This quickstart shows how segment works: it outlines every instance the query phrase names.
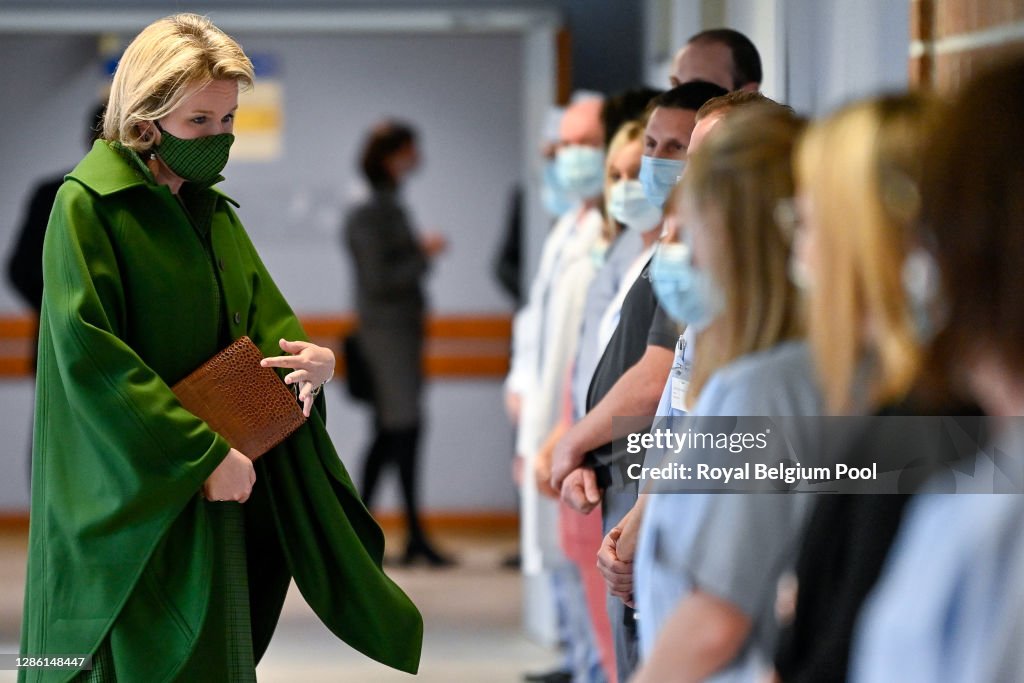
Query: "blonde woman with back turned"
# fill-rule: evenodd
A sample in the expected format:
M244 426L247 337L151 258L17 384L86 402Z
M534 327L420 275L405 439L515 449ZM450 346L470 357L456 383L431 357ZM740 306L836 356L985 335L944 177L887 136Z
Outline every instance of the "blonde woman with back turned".
M797 189L794 218L798 220L792 271L808 292L809 338L828 414L894 416L919 414L923 407L913 399L928 336L920 323L904 276L922 254L915 247L920 198L918 189L927 139L940 110L939 103L919 92L884 96L851 103L811 126L801 140L794 155ZM907 496L883 494L817 496L794 571L798 588L793 619L774 659L778 677L787 683L845 681L853 627L864 600L877 579L907 504ZM840 456L845 460L866 462L885 458L884 452L903 451L902 443L930 444L933 434L922 422L879 419ZM937 414L953 415L962 408L950 405Z

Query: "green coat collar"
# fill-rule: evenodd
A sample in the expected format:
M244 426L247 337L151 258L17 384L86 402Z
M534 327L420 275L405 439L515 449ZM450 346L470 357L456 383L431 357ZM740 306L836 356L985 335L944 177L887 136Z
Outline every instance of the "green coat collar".
M155 179L135 152L118 144L97 139L91 150L73 170L65 177L74 179L100 196L109 196L139 186L155 186ZM217 188L210 187L210 190L222 197L236 207L240 206L238 202ZM224 178L220 177L217 182Z

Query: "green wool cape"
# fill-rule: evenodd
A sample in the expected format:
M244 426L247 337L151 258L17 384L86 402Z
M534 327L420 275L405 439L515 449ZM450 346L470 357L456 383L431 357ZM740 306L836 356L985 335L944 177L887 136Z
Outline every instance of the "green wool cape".
M44 305L41 313L28 565L21 650L24 656L90 654L108 637L121 681L172 682L196 648L211 592L211 526L201 487L229 450L227 442L179 404L169 387L217 352L225 341L248 335L266 356L281 354L277 341L308 338L267 272L225 195L214 189L196 189L201 220L193 220L166 186L157 185L130 152L99 140L61 186L49 223L44 248ZM253 645L257 662L270 642L291 578L325 626L352 647L391 667L412 673L418 669L424 624L414 604L382 571L383 534L361 501L328 436L322 395L305 425L255 463L257 482L244 508ZM19 681L68 681L75 671L42 668L20 671Z

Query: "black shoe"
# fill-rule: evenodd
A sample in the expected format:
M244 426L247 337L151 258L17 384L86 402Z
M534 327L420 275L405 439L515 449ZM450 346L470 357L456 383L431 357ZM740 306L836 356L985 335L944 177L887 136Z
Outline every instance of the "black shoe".
M500 565L502 569L517 570L521 568L521 557L519 553L515 553L505 557L502 561Z
M413 541L408 544L402 560L402 565L406 567L410 567L421 563L432 568L447 568L455 566L456 562L453 558L441 554L426 541Z
M525 674L522 680L534 683L572 683L573 677L572 672L559 669L546 672L530 674Z

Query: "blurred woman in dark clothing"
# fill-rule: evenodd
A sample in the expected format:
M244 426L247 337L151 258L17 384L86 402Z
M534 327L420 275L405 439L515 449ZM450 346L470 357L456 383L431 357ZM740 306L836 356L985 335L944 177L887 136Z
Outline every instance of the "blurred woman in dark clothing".
M930 336L913 276L922 265L914 236L921 202L917 188L923 168L921 157L940 111L939 103L920 93L879 97L852 103L810 127L795 155L798 191L796 206L797 247L792 265L795 278L807 285L809 297L809 334L829 415L928 415L915 390ZM780 680L786 683L839 683L846 681L852 634L863 603L878 580L909 499L901 494L819 496L809 522L795 569L798 588L792 622L784 632L774 661ZM942 441L929 448L934 434L920 423L880 420L848 449L849 459L876 460L885 452L941 452ZM960 415L967 407L950 405L939 410L936 415Z
M356 305L359 322L357 338L372 384L375 436L365 461L361 494L367 507L371 505L381 471L388 463L397 466L407 518L408 542L403 560L406 565L422 560L433 566L452 564L449 559L439 554L427 539L420 520L417 498L417 455L423 421L421 403L423 382L422 357L426 303L423 284L432 258L445 250L446 242L441 235L416 236L399 196L401 186L421 161L414 129L399 122L385 122L372 129L363 146L360 167L373 192L367 200L352 209L345 221L344 238L355 265Z

